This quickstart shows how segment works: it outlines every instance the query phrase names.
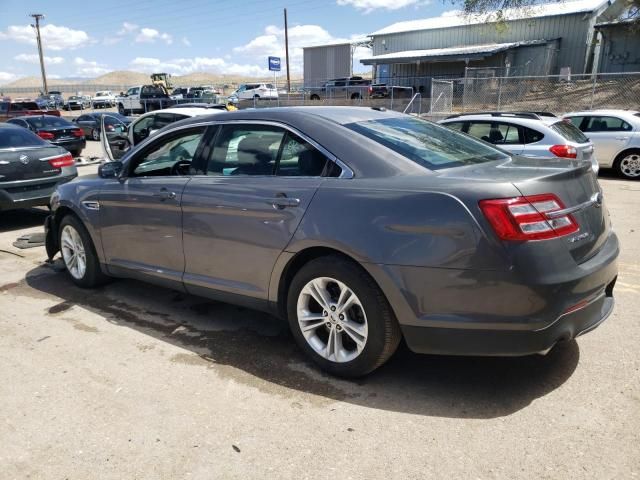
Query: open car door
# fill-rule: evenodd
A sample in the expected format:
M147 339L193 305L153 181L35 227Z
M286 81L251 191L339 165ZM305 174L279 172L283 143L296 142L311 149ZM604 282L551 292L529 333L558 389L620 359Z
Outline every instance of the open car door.
M119 160L131 147L128 132L128 127L116 117L109 115L103 115L101 119L101 143L103 152L106 160L111 161Z

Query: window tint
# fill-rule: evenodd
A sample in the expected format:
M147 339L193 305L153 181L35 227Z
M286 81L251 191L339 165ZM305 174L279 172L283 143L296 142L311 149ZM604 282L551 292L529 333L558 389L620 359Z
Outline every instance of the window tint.
M620 131L632 131L632 126L620 118L607 116L594 116L592 117L588 117L584 131L589 132L597 132Z
M308 176L306 177L322 176L325 172L328 160L327 157L306 141L293 134L287 133L282 149L277 171L277 176Z
M541 141L544 137L544 134L533 129L526 127L521 127L523 130L525 139L524 143L527 144L533 143Z
M563 121L559 121L551 125L550 128L561 135L564 138L570 141L580 143L588 143L589 139L577 128L571 123Z
M464 126L464 122L452 122L450 123L443 124L448 128L458 131L462 131Z
M77 122L86 121L91 121L92 119L92 117L88 115L80 115L82 116L78 117Z
M0 148L12 148L36 146L43 146L50 145L26 128L18 127L12 127L10 128L0 128Z
M44 115L42 116L35 116L31 117L26 120L30 125L36 129L51 128L75 128L75 126L64 118L52 116Z
M435 170L487 162L497 160L504 160L510 158L507 154L483 143L439 125L412 117L393 117L383 119L352 123L344 126L373 140L424 167Z
M261 125L228 125L223 127L216 140L212 154L207 167L207 175L272 175L275 168L276 159L284 136L284 130L276 127Z
M156 142L152 144L133 160L132 165L133 171L132 176L171 176L188 174L190 165L196 153L199 144L204 134L205 128L202 127L191 129L186 129L171 135L164 136Z

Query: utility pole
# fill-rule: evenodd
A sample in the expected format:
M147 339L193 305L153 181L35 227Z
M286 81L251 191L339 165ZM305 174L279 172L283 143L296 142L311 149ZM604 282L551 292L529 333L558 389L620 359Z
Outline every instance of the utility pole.
M288 9L284 8L284 16L285 38L285 53L286 65L287 87L287 93L291 91L290 81L289 58L288 32L287 14L287 10Z
M43 14L32 14L28 15L35 19L35 25L31 24L32 28L36 29L37 39L37 43L39 54L43 86L43 90L44 95L48 95L48 88L47 84L43 53L39 22L45 18Z

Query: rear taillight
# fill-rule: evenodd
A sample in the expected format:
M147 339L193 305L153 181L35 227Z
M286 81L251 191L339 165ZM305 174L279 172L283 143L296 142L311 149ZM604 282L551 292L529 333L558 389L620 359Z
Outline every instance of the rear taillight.
M569 214L561 214L564 206L557 196L549 193L540 195L500 199L483 200L479 202L480 208L498 236L501 240L516 241L539 240L555 238L577 232L579 228L574 218Z
M576 159L577 157L577 150L575 147L567 145L554 145L549 148L549 151L558 157Z
M54 168L60 168L73 166L75 163L71 154L72 153L68 153L59 156L48 159L49 164Z
M45 140L52 140L55 138L54 134L53 134L49 132L40 131L36 133L39 137Z
M72 135L76 137L83 137L84 135L83 130L79 129L75 129L72 131Z

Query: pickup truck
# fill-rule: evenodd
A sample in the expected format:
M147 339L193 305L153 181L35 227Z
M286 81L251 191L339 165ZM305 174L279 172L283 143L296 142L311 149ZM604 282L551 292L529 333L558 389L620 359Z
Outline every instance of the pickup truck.
M60 116L60 111L56 110L47 110L39 108L37 103L32 101L24 101L14 102L7 100L2 100L0 103L0 121L5 121L11 118L29 115L47 115Z
M95 108L105 108L112 107L116 105L116 98L111 91L97 91L94 96L92 100L92 106L95 110Z
M166 89L161 85L156 85L151 84L147 85L142 85L129 88L126 93L121 93L116 99L118 110L121 115L128 115L132 113L142 113L170 107L178 103L175 97L169 95Z
M310 88L305 89L309 95L310 100L319 100L327 98L334 98L361 99L366 98L369 94L369 87L372 81L358 76L354 76L347 78L338 78L327 81L322 87Z

